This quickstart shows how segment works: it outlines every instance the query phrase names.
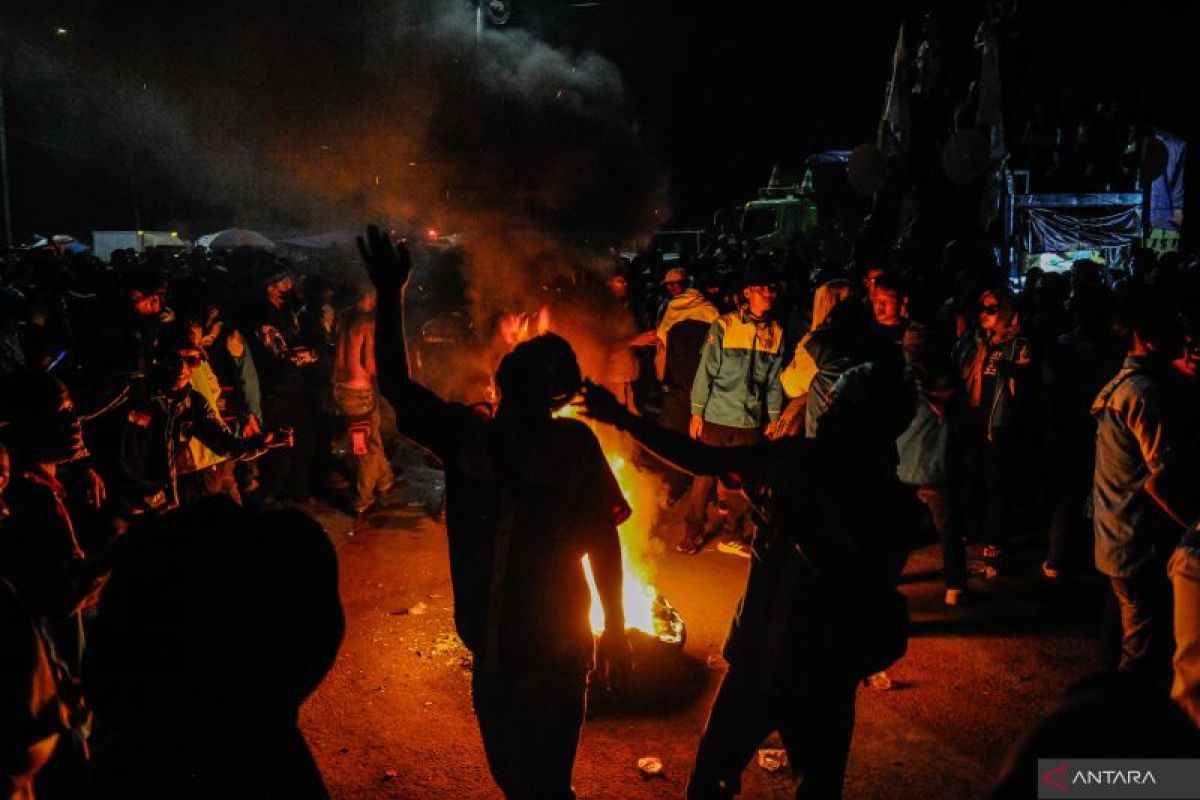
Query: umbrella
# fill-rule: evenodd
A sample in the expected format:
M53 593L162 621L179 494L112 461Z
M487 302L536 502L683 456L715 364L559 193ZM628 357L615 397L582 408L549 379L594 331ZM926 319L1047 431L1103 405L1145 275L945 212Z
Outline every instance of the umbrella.
M276 244L261 234L254 231L243 229L226 229L215 233L203 235L196 240L196 245L205 247L209 249L228 249L240 247L247 247L269 249L274 249Z
M64 234L57 234L50 237L40 236L33 244L29 245L29 249L37 249L53 247L69 253L82 253L88 250L87 246L78 241L72 236Z

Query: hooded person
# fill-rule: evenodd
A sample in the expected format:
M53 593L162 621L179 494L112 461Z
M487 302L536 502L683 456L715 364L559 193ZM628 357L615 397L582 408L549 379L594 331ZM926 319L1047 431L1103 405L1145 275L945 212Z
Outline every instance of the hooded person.
M694 288L683 288L668 300L655 333L657 345L655 360L657 375L663 387L664 395L659 421L664 428L681 433L687 433L690 415L690 390L699 365L702 349L711 324L719 317L719 312L704 294ZM681 473L673 472L668 480L671 497L677 500L687 488L688 478ZM678 284L686 287L686 274L682 269L672 268L664 277L663 284L668 287Z

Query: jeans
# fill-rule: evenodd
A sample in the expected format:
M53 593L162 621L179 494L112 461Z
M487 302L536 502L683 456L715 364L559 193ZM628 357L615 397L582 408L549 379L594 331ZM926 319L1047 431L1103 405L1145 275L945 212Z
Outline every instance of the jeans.
M785 691L764 691L755 670L732 663L713 703L687 789L687 800L722 800L736 796L741 788L741 774L764 739L778 729L791 765L801 780L795 795L798 800L822 800L840 798L853 730L857 681L851 669L840 675L815 676L797 675Z
M1135 577L1110 577L1119 607L1122 634L1119 670L1140 674L1165 687L1169 684L1171 672L1171 655L1174 649L1172 630L1172 587L1162 564L1152 564Z
M943 557L943 574L946 589L961 589L965 587L967 577L965 544L951 495L946 487L926 485L917 488L917 497L928 509L934 526L940 537Z
M1169 574L1174 593L1174 620L1175 648L1173 662L1174 675L1171 696L1191 718L1196 724L1200 726L1200 550L1181 547L1175 550L1169 565Z
M743 518L749 510L749 503L739 491L730 491L719 485L715 476L695 476L687 497L685 511L685 523L688 534L695 538L701 537L704 533L708 502L717 487L718 497L727 505L728 513L726 525L736 531ZM701 433L700 442L719 447L749 446L757 443L759 439L758 428L737 428L709 422L705 422Z
M509 800L573 800L575 796L570 782L586 705L586 674L542 670L510 673L487 670L477 664L472 683L473 702L490 771L498 786Z
M1053 567L1061 568L1069 559L1073 542L1091 541L1093 536L1092 523L1084 514L1085 503L1090 496L1092 489L1094 466L1094 443L1091 448L1083 447L1065 447L1057 456L1056 472L1060 481L1048 535L1049 545L1046 561Z
M981 437L965 443L962 463L964 472L963 493L963 506L968 532L972 533L984 544L1002 548L1009 538L1013 515L1015 474L1020 468L1016 461L1016 445L1007 431L996 430L991 441Z
M358 389L335 383L333 387L334 400L339 411L347 421L366 419L369 429L367 436L367 452L362 455L352 455L355 478L355 487L353 506L356 511L363 511L373 503L376 491L386 491L394 482L393 472L384 450L381 434L381 416L377 394L374 388Z

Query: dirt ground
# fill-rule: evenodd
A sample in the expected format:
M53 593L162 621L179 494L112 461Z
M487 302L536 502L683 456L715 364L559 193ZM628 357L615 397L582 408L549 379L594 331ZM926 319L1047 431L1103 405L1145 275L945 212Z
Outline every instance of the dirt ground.
M348 631L334 669L301 711L301 725L334 798L500 798L490 779L470 703L470 657L454 634L444 527L426 512L436 507L440 475L407 456L408 485L394 496L391 507L353 534L349 517L320 506L309 508L324 523L338 551ZM953 610L941 605L940 549L928 545L910 558L904 584L915 626L907 655L889 671L897 689L884 693L861 687L845 797L865 799L972 798L986 789L1011 745L1069 684L1098 667L1105 586L1094 578L1042 579L1033 550L1006 576L989 582L973 577L980 602ZM718 653L742 587L749 561L717 551L711 546L692 558L663 547L655 583L686 620L689 638L682 653L647 644L637 648L643 665L628 698L593 698L581 742L573 781L580 798L682 798L708 707L721 676L720 665L709 662ZM754 764L747 769L742 797L791 798L795 783L787 768L771 774ZM644 756L658 757L665 766L660 777L642 778L636 764ZM668 513L660 521L659 536L672 544L680 533L678 520Z

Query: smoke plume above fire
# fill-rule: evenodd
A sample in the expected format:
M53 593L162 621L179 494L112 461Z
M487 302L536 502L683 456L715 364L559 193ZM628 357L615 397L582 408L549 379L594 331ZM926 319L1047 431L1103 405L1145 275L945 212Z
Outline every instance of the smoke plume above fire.
M119 4L71 40L50 43L15 28L4 32L13 49L6 67L10 81L23 82L30 97L54 98L33 135L71 155L101 153L114 172L157 170L171 176L173 190L205 209L224 210L224 223L273 231L356 229L369 220L413 231L433 228L462 235L474 301L495 308L517 308L563 271L605 267L606 249L644 237L666 219L665 172L644 145L617 67L597 53L562 50L517 27L477 29L473 4L460 0L380 0L287 6L255 0L133 9L122 19Z

